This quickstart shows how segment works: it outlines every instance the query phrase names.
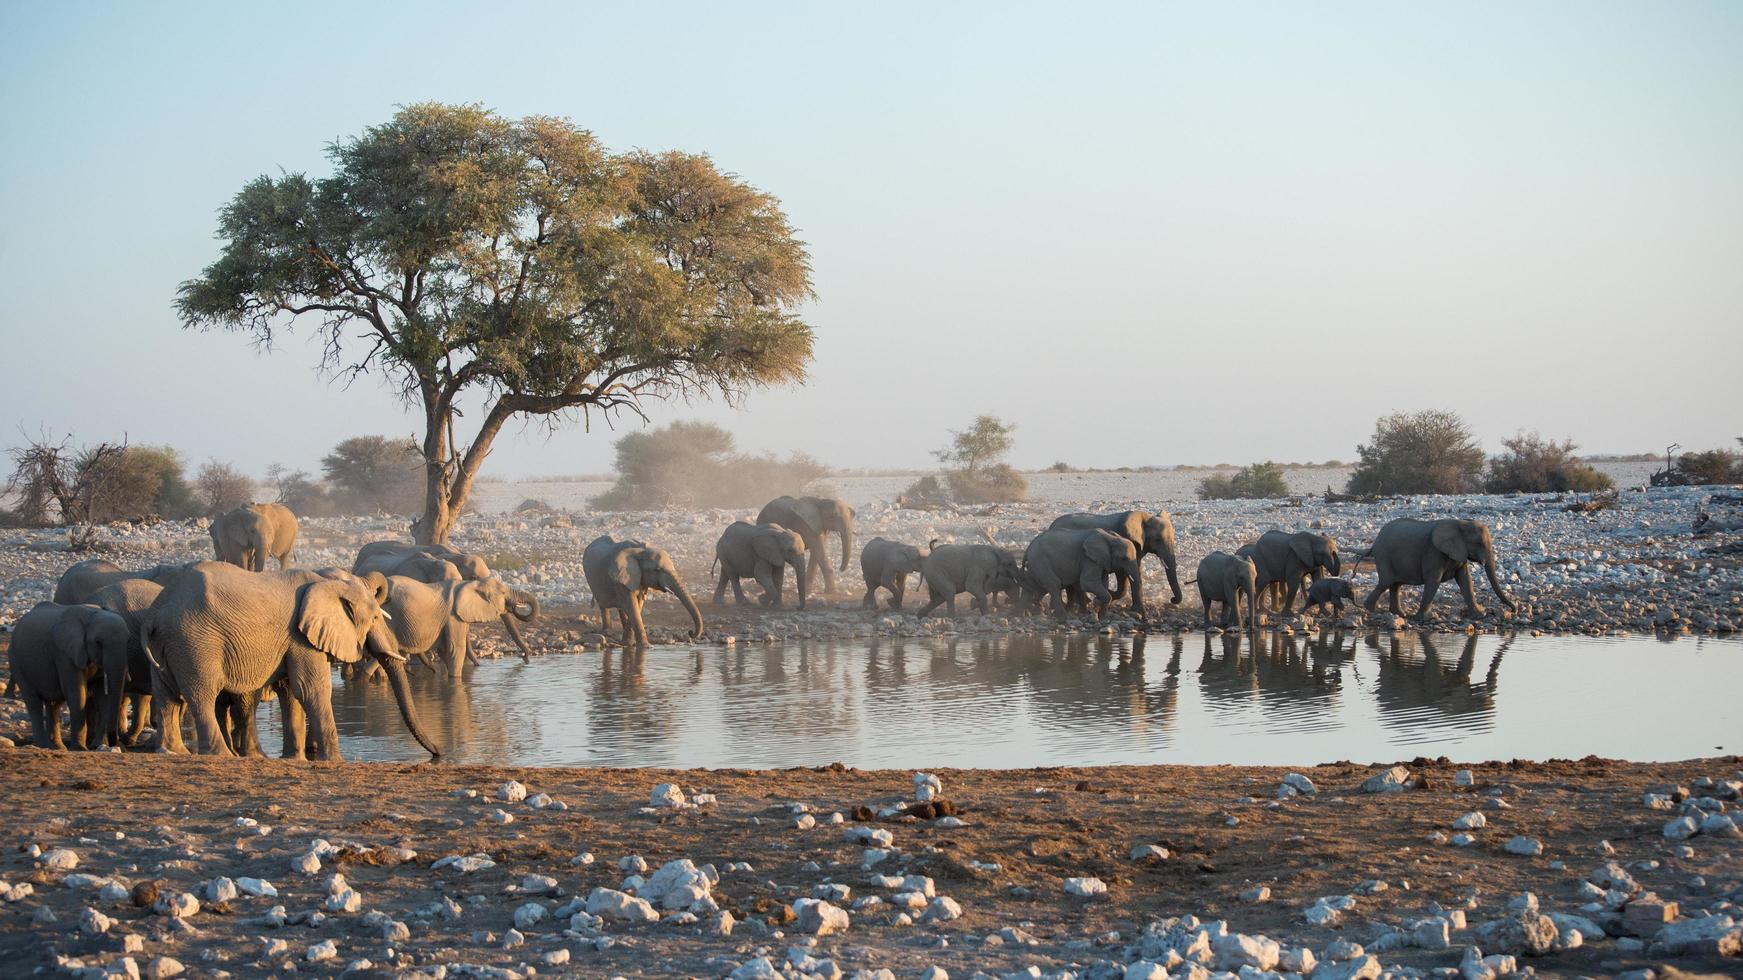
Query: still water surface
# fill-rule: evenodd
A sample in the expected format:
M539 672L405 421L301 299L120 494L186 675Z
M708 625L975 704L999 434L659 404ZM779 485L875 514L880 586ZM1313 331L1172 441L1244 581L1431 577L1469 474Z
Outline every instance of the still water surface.
M454 762L567 766L777 767L842 763L860 767L996 767L1150 763L1309 764L1346 759L1361 762L1444 755L1463 760L1600 756L1636 760L1669 760L1738 751L1743 742L1743 641L1502 637L1404 633L1399 635L1235 638L1186 635L1115 638L1034 634L930 639L791 642L767 647L659 647L640 655L611 652L486 662L459 684L420 669L412 673L420 711ZM426 757L404 731L385 684L336 682L334 705L347 758L414 760Z

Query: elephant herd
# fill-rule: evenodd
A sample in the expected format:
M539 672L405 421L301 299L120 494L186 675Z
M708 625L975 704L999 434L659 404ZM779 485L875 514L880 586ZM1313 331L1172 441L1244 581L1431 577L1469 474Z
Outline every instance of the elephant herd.
M918 575L928 594L917 615L923 619L942 605L955 616L957 595L968 594L975 609L989 613L997 596L1017 612L1035 609L1048 599L1056 617L1092 604L1098 618L1129 590L1134 614L1147 616L1140 563L1146 554L1159 558L1175 604L1182 600L1174 527L1168 514L1129 511L1106 514L1073 513L1058 517L1020 552L990 544L915 544L874 537L860 551L865 608L875 608L880 590L888 593L888 608L902 610L910 576ZM781 608L786 570L792 569L797 607L803 609L821 571L826 592L836 588L825 543L832 533L841 539L840 569L845 570L852 549L854 512L844 501L832 498L780 497L763 508L755 522L737 521L723 530L715 546L716 606L730 586L739 605L747 602L741 580L752 579L762 588L761 605ZM1357 596L1343 569L1336 541L1322 533L1274 530L1231 553L1213 551L1200 562L1195 580L1208 625L1213 604L1221 604L1224 627L1255 626L1260 601L1291 614L1300 595L1302 609L1330 606L1338 613ZM1450 519L1425 521L1405 518L1388 523L1356 563L1372 559L1380 580L1364 603L1371 613L1384 592L1398 615L1398 590L1404 585L1424 586L1417 619L1424 619L1441 582L1457 581L1473 614L1484 612L1473 592L1469 564L1481 564L1494 591L1509 609L1515 606L1500 585L1489 528L1477 521ZM607 535L588 547L583 564L606 630L609 610L618 609L626 645L647 643L641 608L647 592L656 590L676 594L694 621L692 636L700 636L704 620L666 552L637 541L617 541Z
M161 751L184 751L183 716L191 717L195 750L204 754L260 754L253 721L260 700L279 700L284 757L340 758L332 706L331 665L385 675L406 728L434 758L441 752L420 724L405 671L409 656L440 664L456 677L470 656L469 626L494 620L503 622L525 658L529 651L515 624L538 615L537 599L492 575L485 559L442 546L377 541L364 545L351 568L287 568L298 531L294 515L277 504L243 506L215 520L210 528L216 559L129 571L102 559L79 562L62 573L51 601L37 604L16 623L9 650L10 685L26 703L37 746L62 748L59 706L66 705L74 748L136 745L149 718ZM266 571L269 556L279 568Z
M470 656L469 628L496 619L503 623L525 659L529 652L516 624L538 615L538 600L493 575L485 558L442 546L372 541L361 548L350 568L288 568L297 535L296 517L278 504L240 507L213 522L211 532L216 560L127 571L103 559L76 563L61 576L51 601L38 604L16 623L10 649L11 685L26 702L36 745L63 748L58 709L66 704L74 747L135 745L150 719L160 751L184 751L183 715L191 716L195 751L211 754L260 754L253 721L260 700L279 700L285 757L339 758L332 704L331 667L385 676L407 729L434 758L441 753L420 724L406 674L413 655L458 677ZM1174 527L1166 511L1061 515L1020 551L987 544L914 544L874 537L860 551L865 608L875 608L880 589L891 609L902 610L910 575L927 588L921 618L967 594L975 610L991 613L995 597L1019 613L1050 603L1056 617L1093 605L1097 618L1129 591L1132 611L1147 617L1141 560L1154 554L1162 565L1174 604L1182 600ZM715 605L730 585L737 603L746 603L742 580L757 582L763 607L780 608L788 568L801 610L820 577L832 593L853 549L855 512L839 498L780 497L763 508L755 522L737 521L723 530L715 546ZM1303 609L1356 599L1333 539L1320 533L1275 530L1230 553L1214 551L1199 562L1195 580L1208 626L1213 602L1222 604L1222 625L1253 629L1262 600L1291 614L1300 595ZM1351 568L1371 559L1379 580L1364 602L1371 613L1384 593L1396 615L1402 585L1423 586L1417 618L1424 619L1441 582L1456 581L1472 614L1481 615L1468 566L1479 563L1504 606L1516 606L1501 587L1489 529L1479 521L1405 519L1390 521ZM705 621L668 552L606 535L585 547L582 566L605 630L616 609L626 647L648 643L641 607L651 591L672 594L692 617L692 638L701 636ZM833 569L825 548L831 535L839 539L839 566Z

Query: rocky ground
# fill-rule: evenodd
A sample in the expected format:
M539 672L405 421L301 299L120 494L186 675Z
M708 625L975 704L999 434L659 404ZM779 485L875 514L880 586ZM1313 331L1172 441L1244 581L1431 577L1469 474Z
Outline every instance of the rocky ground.
M1534 495L1400 498L1372 504L1327 504L1312 495L1296 501L1203 502L1190 499L1189 477L1176 473L1032 474L1032 502L944 512L899 509L889 502L906 478L837 478L838 489L858 506L859 542L880 536L921 544L934 539L1022 547L1058 514L1075 510L1167 509L1177 529L1182 580L1192 578L1198 559L1213 550L1231 551L1269 528L1316 529L1337 538L1346 557L1360 553L1383 524L1396 517L1463 516L1486 521L1493 530L1503 573L1521 608L1508 614L1480 582L1477 593L1488 614L1472 620L1455 588L1443 588L1432 611L1439 629L1530 630L1592 634L1661 631L1726 634L1743 630L1743 553L1723 553L1743 537L1743 516L1712 502L1714 488L1624 490L1613 508L1590 513L1568 512L1573 497ZM538 592L554 615L535 634L543 644L569 647L587 640L590 599L579 562L582 548L601 533L637 538L670 550L699 599L714 591L709 569L718 532L735 519L754 519L754 510L622 513L556 509L474 515L465 521L452 543L488 556L501 575ZM202 521L100 528L91 552L67 553L64 531L14 532L0 539L0 629L49 594L61 570L74 561L97 554L129 567L210 557L210 545ZM917 622L912 613L924 596L911 590L907 615L858 608L863 586L855 554L835 591L805 612L761 613L711 609L710 640L1056 629L1049 619L964 616L963 620ZM295 561L304 566L348 565L361 542L405 535L401 519L306 520ZM1179 607L1165 604L1166 586L1155 559L1146 559L1146 587L1153 613L1145 624L1118 610L1104 624L1083 619L1067 625L1079 629L1197 629L1203 621L1194 588ZM506 507L513 498L578 484L491 484L487 504ZM677 638L684 618L655 601L655 640ZM1335 471L1303 470L1289 474L1304 494L1322 481L1342 483ZM1697 536L1693 526L1702 509L1722 517L1712 525L1736 528ZM1372 622L1352 612L1342 626L1393 626L1389 615ZM1298 631L1316 625L1310 616L1273 623ZM1374 581L1371 565L1354 576L1362 594ZM1631 471L1618 474L1618 486L1640 482ZM1405 612L1413 611L1415 589L1405 590ZM558 500L581 507L582 494Z
M1589 760L1467 765L1418 758L1392 770L1336 764L1309 769L1156 767L912 773L831 768L779 772L516 769L237 760L0 749L0 972L222 977L294 972L319 976L1077 977L1122 978L1289 975L1360 977L1736 973L1743 968L1743 840L1737 824L1740 757L1652 765Z

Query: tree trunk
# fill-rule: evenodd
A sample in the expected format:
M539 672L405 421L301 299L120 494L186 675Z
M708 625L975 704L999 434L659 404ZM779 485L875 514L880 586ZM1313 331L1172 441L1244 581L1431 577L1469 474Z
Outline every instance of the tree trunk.
M431 386L425 384L423 392L426 411L426 433L422 449L425 464L426 492L423 516L412 524L413 540L420 544L445 544L453 523L453 512L449 504L449 490L447 476L450 463L445 435L451 420L447 409Z

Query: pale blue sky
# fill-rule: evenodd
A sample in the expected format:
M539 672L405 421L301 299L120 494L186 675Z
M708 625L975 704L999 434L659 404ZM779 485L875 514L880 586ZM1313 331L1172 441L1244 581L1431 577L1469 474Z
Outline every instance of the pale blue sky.
M726 423L749 449L804 449L837 466L915 466L976 412L993 411L1019 423L1016 463L1101 465L1351 457L1379 413L1449 407L1467 416L1491 450L1521 425L1605 451L1728 444L1743 428L1743 6L1734 3L1176 4L412 4L4 3L0 16L0 445L42 425L89 440L126 435L260 470L275 460L311 470L334 441L358 433L412 434L417 425L372 378L344 388L314 376L318 350L299 335L263 357L238 336L181 331L170 308L176 286L215 256L215 211L255 174L326 169L322 148L417 100L479 101L506 114L566 114L613 146L699 150L783 199L814 258L817 355L807 387L757 394L741 412L710 405L653 407L655 421L694 416ZM610 465L610 434L530 427L503 437L488 471L504 475L601 471Z

